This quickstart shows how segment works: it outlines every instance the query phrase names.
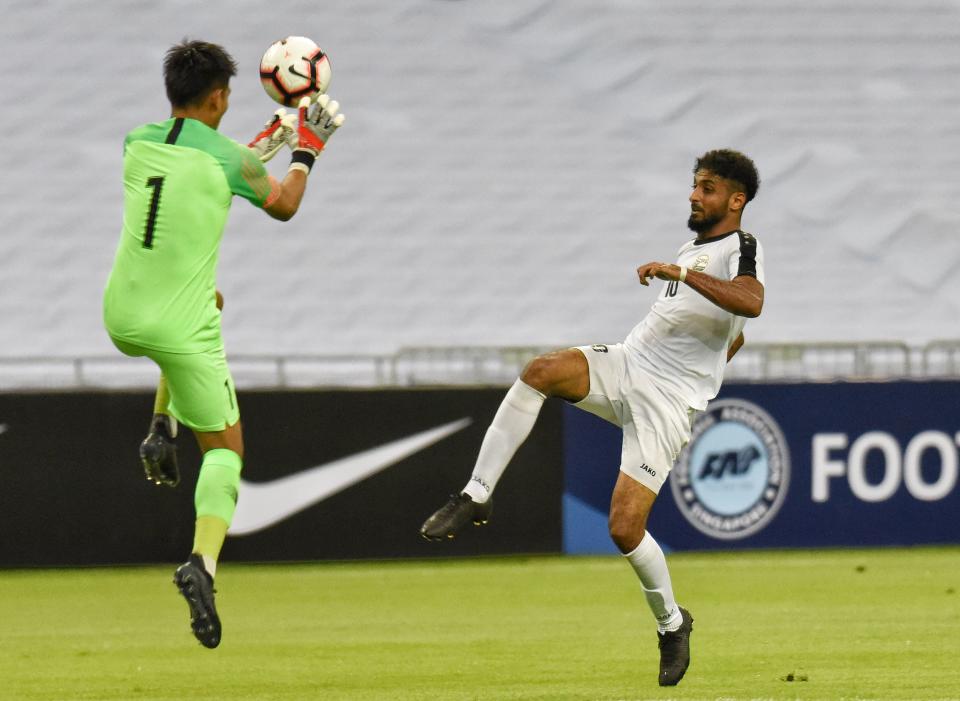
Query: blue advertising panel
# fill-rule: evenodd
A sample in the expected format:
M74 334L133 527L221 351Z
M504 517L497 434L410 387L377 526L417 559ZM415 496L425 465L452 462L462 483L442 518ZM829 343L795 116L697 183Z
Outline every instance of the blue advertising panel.
M719 549L960 543L960 491L957 487L960 437L960 382L863 383L730 385L695 420L691 441L679 458L654 507L648 526L661 544L671 549ZM605 530L610 496L619 468L621 429L568 405L564 410L564 549L572 553L616 552Z

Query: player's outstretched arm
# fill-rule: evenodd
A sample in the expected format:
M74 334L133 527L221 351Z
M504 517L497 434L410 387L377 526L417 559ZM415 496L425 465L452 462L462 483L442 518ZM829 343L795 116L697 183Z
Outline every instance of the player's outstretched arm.
M287 174L280 184L280 194L265 210L270 216L283 221L290 220L298 210L306 187L307 178L316 159L334 133L343 123L345 118L343 114L338 114L339 104L335 101L331 101L327 95L321 95L311 108L309 98L304 98L299 105L299 119L297 128L291 135L288 142L293 150L291 164Z
M637 268L638 276L642 285L649 285L649 279L655 278L684 282L708 300L725 310L736 315L752 318L759 316L762 310L764 298L764 287L756 278L749 275L741 275L731 280L722 280L701 272L681 268L677 265L658 262L650 262Z

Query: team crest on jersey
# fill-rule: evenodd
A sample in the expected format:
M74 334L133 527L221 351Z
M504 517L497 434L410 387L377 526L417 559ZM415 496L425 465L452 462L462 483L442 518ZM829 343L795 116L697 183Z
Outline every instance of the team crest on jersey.
M782 432L770 415L753 403L736 399L714 401L695 421L690 442L682 452L671 476L671 488L675 501L684 517L698 530L707 535L720 540L741 539L761 531L773 520L783 503L789 483L790 469L789 450Z
M706 269L709 262L709 255L706 254L702 254L697 257L691 269L698 272L702 272Z

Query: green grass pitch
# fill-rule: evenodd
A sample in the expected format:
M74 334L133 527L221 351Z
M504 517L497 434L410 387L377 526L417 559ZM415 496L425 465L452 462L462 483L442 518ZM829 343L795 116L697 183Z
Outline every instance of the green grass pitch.
M173 566L82 570L0 571L0 699L246 700L361 699L504 699L960 699L960 547L879 550L680 554L668 557L677 595L695 616L692 666L679 687L658 688L656 634L636 578L621 558L544 557L470 560L241 566L225 563L221 566L218 601L225 632L222 646L213 652L200 647L188 632L187 609L171 582Z

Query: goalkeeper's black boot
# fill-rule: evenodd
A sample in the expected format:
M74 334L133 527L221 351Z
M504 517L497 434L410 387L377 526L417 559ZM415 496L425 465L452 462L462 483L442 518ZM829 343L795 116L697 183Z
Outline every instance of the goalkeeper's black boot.
M176 486L180 480L177 457L175 438L177 430L176 420L169 416L162 414L155 414L151 422L149 434L140 445L139 452L147 479L158 485Z
M215 607L213 579L206 570L201 555L191 554L187 562L177 568L174 577L174 582L189 606L191 627L194 635L201 644L208 648L217 648L221 639L221 624Z
M693 619L689 611L679 606L682 617L682 623L677 630L664 633L658 633L660 654L659 686L672 686L677 685L684 675L690 663L690 649L689 642L693 627Z
M474 502L466 493L452 496L445 504L425 521L420 530L421 535L426 539L438 541L448 538L454 538L455 534L462 526L471 521L476 525L481 525L488 522L492 509L492 498L483 503Z

